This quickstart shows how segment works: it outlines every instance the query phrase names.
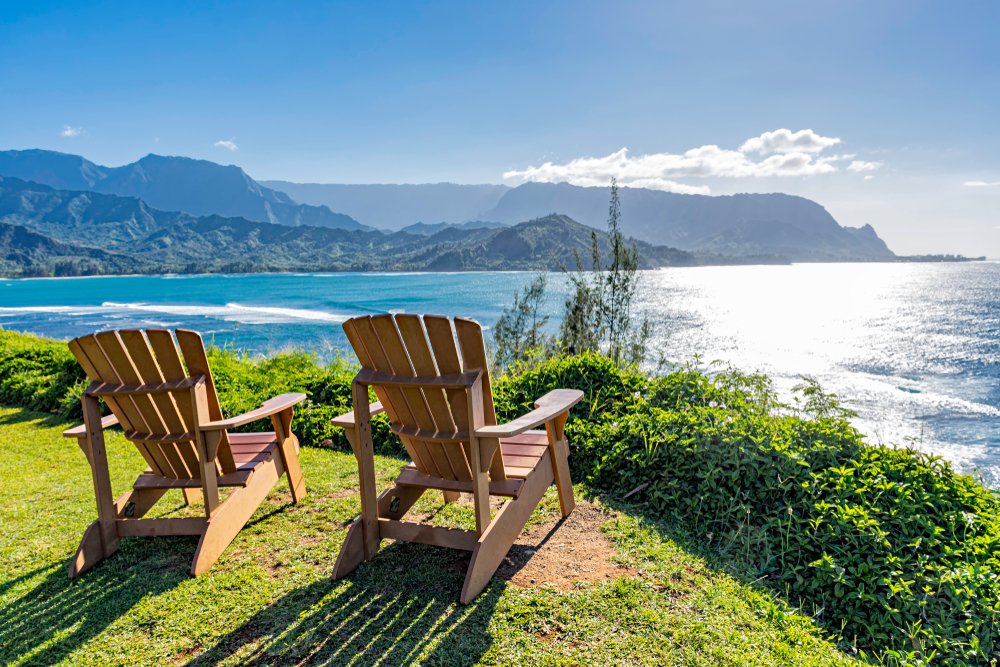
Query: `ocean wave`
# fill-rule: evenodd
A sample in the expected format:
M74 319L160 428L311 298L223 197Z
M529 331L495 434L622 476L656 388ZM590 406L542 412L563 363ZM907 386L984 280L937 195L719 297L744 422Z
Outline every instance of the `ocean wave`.
M101 307L95 306L78 306L59 305L55 306L32 306L0 307L0 317L8 317L26 314L41 313L66 314L76 315L95 314L101 312Z
M106 302L101 305L111 310L141 311L166 314L184 317L202 317L220 319L227 321L248 324L292 323L298 321L315 321L335 323L341 323L349 319L349 315L318 310L263 306L254 306L235 303L228 303L222 306L155 304L141 302L129 303Z
M192 317L214 319L246 324L276 324L308 321L338 324L348 320L350 315L319 310L282 307L249 305L232 302L221 305L201 305L159 304L144 302L117 302L107 301L97 305L76 306L72 305L29 306L0 307L0 318L9 318L28 315L60 315L66 317L92 316L96 315L115 320L126 318L131 314L150 314L167 315L179 318L188 318ZM142 318L136 324L146 323L148 319Z

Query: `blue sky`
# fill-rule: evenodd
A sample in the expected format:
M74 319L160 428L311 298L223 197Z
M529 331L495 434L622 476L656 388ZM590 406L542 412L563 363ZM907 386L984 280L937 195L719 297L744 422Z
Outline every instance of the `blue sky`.
M613 172L627 184L719 194L780 191L807 196L826 206L843 225L872 224L897 252L954 252L1000 256L1000 2L831 2L591 3L587 2L267 3L248 2L94 3L5 2L0 5L0 148L40 147L81 154L101 164L122 165L150 152L184 155L240 165L256 178L319 182L519 182L529 179L599 182Z

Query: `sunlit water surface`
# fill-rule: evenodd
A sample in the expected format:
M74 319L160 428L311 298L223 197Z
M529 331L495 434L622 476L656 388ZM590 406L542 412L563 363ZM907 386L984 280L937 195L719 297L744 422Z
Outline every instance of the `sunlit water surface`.
M819 264L668 269L644 273L639 308L654 322L653 348L672 360L685 362L697 354L705 364L717 360L747 371L766 371L785 396L804 374L813 376L859 414L854 423L874 442L909 445L947 457L964 470L980 472L989 484L1000 488L1000 263L963 264ZM525 273L456 274L309 274L194 276L139 276L75 279L0 281L0 326L64 339L99 329L152 326L191 327L217 342L261 354L298 346L328 357L347 345L338 323L355 314L395 311L466 315L490 325L517 289L533 276ZM565 289L560 276L551 275L547 311L556 315Z

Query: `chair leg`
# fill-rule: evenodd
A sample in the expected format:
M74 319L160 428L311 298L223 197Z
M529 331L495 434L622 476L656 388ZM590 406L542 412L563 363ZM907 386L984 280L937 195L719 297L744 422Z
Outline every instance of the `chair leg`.
M86 529L80 544L69 566L68 573L70 579L74 579L91 569L117 549L117 543L110 553L105 553L101 538L101 530L99 521L94 521Z
M98 398L84 393L82 405L86 427L86 435L78 441L90 464L96 500L98 519L88 526L69 568L69 578L75 578L115 552L119 545L116 525L117 511L112 491Z
M568 442L564 439L549 445L549 451L552 457L554 477L560 505L561 515L566 518L575 508L575 501L568 459Z
M246 487L236 489L218 508L207 521L206 526L198 545L192 565L192 575L197 576L208 570L237 535L267 496L279 479L278 463L273 457L256 467Z
M297 503L301 501L307 493L298 457L299 447L298 439L291 430L291 424L293 412L291 408L281 413L272 417L272 423L279 441L278 447L285 473L287 477L293 501Z
M557 488L562 517L567 517L575 507L575 503L568 461L569 447L564 428L569 414L567 411L545 425L548 442L548 449L552 460L554 477Z
M443 499L443 503L447 504L458 501L461 497L461 493L457 491L442 491Z
M486 586L523 529L528 519L554 479L550 457L546 456L539 463L535 470L525 479L518 497L507 501L479 539L473 553L460 598L461 604L469 604Z
M307 493L298 457L298 440L293 434L289 438L285 439L279 447L279 451L281 455L293 500L296 503L301 502Z
M197 488L186 488L182 489L183 496L185 505L190 505L197 501L201 496L201 490Z
M364 548L364 535L361 521L359 517L353 521L349 527L334 567L332 577L336 581L352 573L365 559Z
M102 542L100 522L95 520L86 530L77 551L69 565L69 577L73 579L94 567L98 563L116 551L119 543L115 540L110 551L106 553ZM117 517L133 518L137 519L145 515L165 493L166 489L146 489L138 490L134 489L125 493L115 500L113 507Z

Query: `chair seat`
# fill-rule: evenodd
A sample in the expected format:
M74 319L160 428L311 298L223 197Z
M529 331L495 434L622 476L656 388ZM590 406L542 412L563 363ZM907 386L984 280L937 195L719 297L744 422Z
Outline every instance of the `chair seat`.
M246 486L255 468L275 455L279 443L274 432L261 432L257 433L229 433L230 446L237 471L217 476L217 482L220 487ZM201 478L182 479L161 476L148 469L137 478L133 489L201 488Z
M527 477L536 466L548 447L547 435L545 431L532 430L513 437L501 439L500 446L504 463L504 472L507 477L522 479Z
M229 433L230 447L238 470L251 470L258 464L268 459L276 450L278 443L275 432L260 432L258 433Z
M528 431L520 435L502 439L500 444L505 466L506 480L493 480L489 482L489 495L518 497L524 480L535 470L548 450L548 441L546 431ZM401 471L396 480L397 484L407 486L423 486L429 488L470 493L472 489L472 482L442 478L422 473L412 462Z

